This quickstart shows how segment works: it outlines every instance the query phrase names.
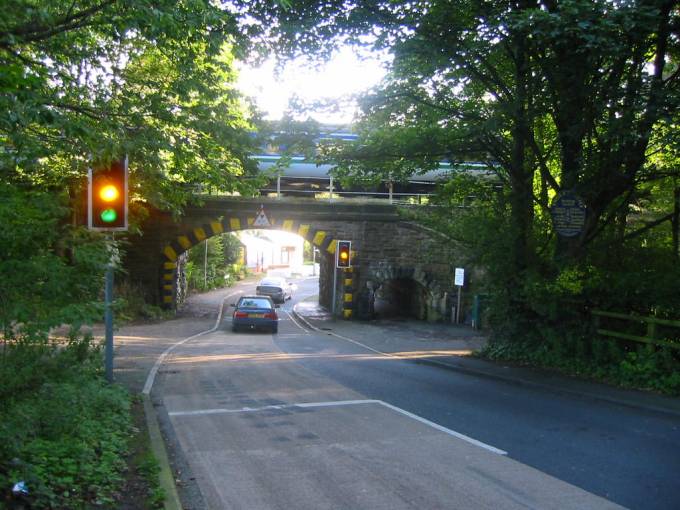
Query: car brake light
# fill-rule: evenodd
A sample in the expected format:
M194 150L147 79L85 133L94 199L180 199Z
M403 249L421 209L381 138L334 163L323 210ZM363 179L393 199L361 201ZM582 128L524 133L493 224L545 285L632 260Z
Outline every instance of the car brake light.
M234 318L246 318L248 317L248 313L239 311L238 311L234 313Z
M265 313L265 317L269 319L276 320L278 320L277 314L274 312L270 312L266 314Z

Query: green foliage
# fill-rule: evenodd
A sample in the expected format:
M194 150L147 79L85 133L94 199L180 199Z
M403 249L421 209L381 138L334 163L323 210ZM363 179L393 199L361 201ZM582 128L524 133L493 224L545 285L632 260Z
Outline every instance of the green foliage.
M4 246L0 254L0 326L6 338L11 338L22 333L34 337L39 333L62 324L70 324L76 327L84 323L89 323L102 316L102 308L97 302L97 297L103 283L103 270L108 257L106 249L97 237L80 228L73 228L63 223L66 211L63 196L37 191L25 190L6 184L0 184L0 192L3 199L0 203L0 245Z
M147 498L147 504L150 509L162 508L165 501L165 492L157 481L160 473L160 467L156 459L151 452L147 451L143 457L139 462L137 467L146 480L153 481L150 485L152 486L151 490Z
M131 174L131 196L164 208L178 208L186 202L195 186L208 186L216 190L252 192L251 180L242 178L255 170L247 155L255 141L248 132L254 130L244 102L235 90L234 45L239 39L236 22L228 11L209 2L181 1L142 1L100 2L85 0L73 5L64 2L11 0L0 23L0 177L2 181L29 183L34 186L66 188L75 201L88 165L129 154Z
M242 246L238 238L231 234L224 234L212 237L190 249L186 269L187 281L190 289L201 290L208 290L232 285L236 281L242 278L244 269L240 261Z
M131 282L123 277L120 282L115 285L114 295L116 298L114 304L114 321L117 323L139 320L159 320L171 318L175 313L170 310L165 310L158 306L149 304L150 299L143 288L139 285Z
M83 508L97 506L111 508L123 478L128 437L130 433L129 396L123 388L106 384L101 373L102 360L99 350L91 347L91 339L73 337L67 346L38 347L25 344L4 344L0 367L3 382L7 380L9 388L3 385L0 402L3 411L0 423L0 487L7 488L19 481L25 481L30 494L25 498L33 508Z
M511 342L497 341L490 344L478 355L494 360L508 361L555 369L569 375L589 378L625 387L650 390L676 396L680 396L680 361L675 352L669 349L658 349L642 347L632 351L617 341L598 338L594 336L559 336L559 332L551 331L549 336L538 341Z

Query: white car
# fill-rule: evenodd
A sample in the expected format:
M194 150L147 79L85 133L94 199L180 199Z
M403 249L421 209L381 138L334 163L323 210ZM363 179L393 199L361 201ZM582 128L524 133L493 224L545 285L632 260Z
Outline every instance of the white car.
M275 303L283 303L288 299L292 299L293 285L290 283L286 282L284 278L278 277L266 277L260 281L256 288L256 295L270 296Z

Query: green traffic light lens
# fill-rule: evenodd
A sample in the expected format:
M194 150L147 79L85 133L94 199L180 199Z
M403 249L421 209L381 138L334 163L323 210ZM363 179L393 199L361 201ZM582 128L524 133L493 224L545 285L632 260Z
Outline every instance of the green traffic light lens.
M115 210L113 209L106 209L101 213L100 217L103 222L109 223L114 222L117 218L117 214Z

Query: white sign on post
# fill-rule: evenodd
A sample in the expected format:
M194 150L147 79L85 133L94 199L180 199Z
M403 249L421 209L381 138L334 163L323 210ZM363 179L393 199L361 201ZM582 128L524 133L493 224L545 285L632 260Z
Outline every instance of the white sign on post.
M454 282L455 286L460 286L460 287L464 286L464 268L455 268L455 275Z

